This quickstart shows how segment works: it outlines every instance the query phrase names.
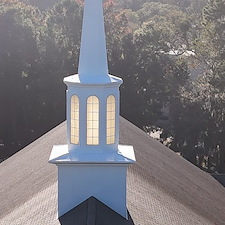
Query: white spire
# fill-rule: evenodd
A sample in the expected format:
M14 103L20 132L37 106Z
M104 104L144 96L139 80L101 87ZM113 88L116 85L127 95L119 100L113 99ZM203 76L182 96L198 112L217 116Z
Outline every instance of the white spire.
M81 45L79 62L78 73L80 81L86 83L101 83L101 82L105 83L110 81L108 74L108 69L106 49L104 22L102 0L85 0L82 32L81 41Z
M61 216L92 196L105 204L123 217L127 218L126 197L126 172L129 164L135 163L135 156L132 146L123 146L119 145L119 88L122 83L122 79L108 74L108 70L106 49L102 0L85 0L81 45L78 73L64 78L64 81L67 86L67 145L62 145L54 146L50 157L49 162L58 165L58 215Z

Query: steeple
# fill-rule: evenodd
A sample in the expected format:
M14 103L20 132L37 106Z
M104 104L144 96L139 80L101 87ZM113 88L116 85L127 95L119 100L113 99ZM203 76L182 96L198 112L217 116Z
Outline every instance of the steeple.
M129 164L135 163L135 158L134 151L132 146L127 146L119 145L119 113L120 99L119 88L122 83L122 79L108 74L103 13L102 4L102 0L85 0L81 45L78 73L64 78L64 82L67 86L66 98L67 100L66 109L67 125L67 145L53 146L49 162L57 165L58 169L58 214L61 216L84 201L93 196L127 219L126 196L126 172Z
M90 83L109 82L110 80L108 73L108 69L106 48L105 37L104 20L103 13L102 0L85 0L85 4L82 29L81 44L80 54L79 61L78 73L80 81L86 83Z

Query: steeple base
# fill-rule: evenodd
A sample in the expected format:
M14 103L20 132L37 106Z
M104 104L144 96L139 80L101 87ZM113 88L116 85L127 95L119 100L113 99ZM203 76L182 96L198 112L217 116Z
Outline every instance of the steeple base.
M117 157L111 158L107 157L98 161L85 157L86 160L77 160L77 157L69 153L67 144L60 146L54 146L50 158L49 162L58 165L58 216L61 216L92 196L102 202L116 212L127 219L126 196L126 176L128 165L135 162L135 158L133 148L132 146L123 146L119 145L119 152L117 153Z

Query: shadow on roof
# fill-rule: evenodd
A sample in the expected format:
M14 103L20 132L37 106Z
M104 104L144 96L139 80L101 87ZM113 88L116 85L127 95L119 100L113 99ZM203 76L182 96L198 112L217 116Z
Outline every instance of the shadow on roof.
M59 218L60 225L113 225L134 225L134 223L131 217L129 211L128 214L128 220L127 220L94 197L90 197L90 198L83 202L79 205L68 212Z

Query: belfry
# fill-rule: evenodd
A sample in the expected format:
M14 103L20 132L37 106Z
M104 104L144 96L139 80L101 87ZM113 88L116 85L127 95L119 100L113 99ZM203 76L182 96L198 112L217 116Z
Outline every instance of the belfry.
M127 219L126 196L126 176L127 168L129 164L135 163L135 157L133 147L129 146L119 145L119 111L120 101L119 88L122 83L122 79L108 74L108 69L104 26L104 22L102 0L85 0L80 54L78 70L78 74L69 76L64 78L64 82L67 86L67 91L66 95L67 103L67 144L63 145L53 146L49 162L57 165L58 169L58 216L61 216L81 203L92 196L100 201Z

